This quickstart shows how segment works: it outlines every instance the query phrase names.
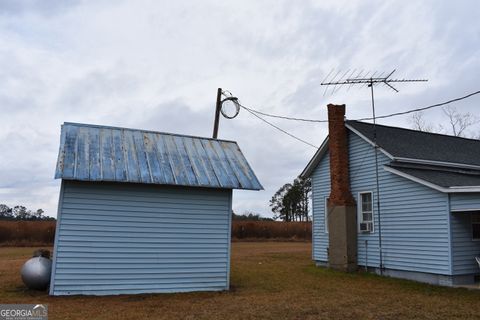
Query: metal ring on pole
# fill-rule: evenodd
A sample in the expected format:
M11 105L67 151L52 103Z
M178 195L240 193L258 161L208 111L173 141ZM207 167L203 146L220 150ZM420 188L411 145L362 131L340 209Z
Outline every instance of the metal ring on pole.
M227 97L221 101L221 113L224 117L228 119L232 119L236 117L239 114L240 110L240 106L238 102L238 98L234 97ZM231 116L226 113L223 108L225 102L227 102L228 101L232 101L235 106L235 111L234 115Z

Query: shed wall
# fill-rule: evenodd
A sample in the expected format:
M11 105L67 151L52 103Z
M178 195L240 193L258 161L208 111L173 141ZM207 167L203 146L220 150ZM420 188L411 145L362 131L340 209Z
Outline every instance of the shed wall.
M400 270L445 274L450 274L451 259L450 254L448 218L448 199L446 195L429 188L383 170L383 165L391 161L379 151L378 155L381 211L383 261L385 268ZM364 266L367 261L368 253L368 267L379 267L378 209L376 205L377 196L376 192L374 148L355 134L349 132L350 181L352 193L358 204L358 193L372 191L374 199L374 233L358 233L358 264ZM314 216L313 241L313 259L319 262L327 262L328 234L325 233L324 223L325 201L330 192L329 161L327 153L317 167L312 175Z
M231 190L171 187L152 185L64 181L60 200L58 225L50 294L57 295L90 294L96 295L165 292L207 291L228 289L229 262L230 256Z

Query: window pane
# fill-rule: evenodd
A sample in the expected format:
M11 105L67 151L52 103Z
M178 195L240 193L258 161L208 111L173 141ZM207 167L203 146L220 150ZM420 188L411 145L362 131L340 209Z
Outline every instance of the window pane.
M365 194L361 194L362 210L363 211L372 211L372 194L370 193L363 193Z
M472 223L480 223L480 213L476 212L472 212L474 213L471 213Z
M363 217L362 217L364 222L368 222L372 221L372 212L363 212Z
M474 223L476 224L472 224L472 239L480 239L480 223Z

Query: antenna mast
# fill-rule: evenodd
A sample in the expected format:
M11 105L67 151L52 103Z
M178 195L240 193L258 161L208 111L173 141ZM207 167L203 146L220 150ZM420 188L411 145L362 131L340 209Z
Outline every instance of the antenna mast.
M370 77L368 72L363 76L363 70L358 73L356 77L350 78L356 71L355 69L350 73L350 70L344 73L342 77L338 80L334 79L341 73L337 72L330 81L321 83L322 86L333 86L332 93L335 93L337 86L349 85L348 89L355 85L365 85L370 88L373 124L373 138L375 153L376 188L376 195L378 215L378 230L379 234L378 238L379 244L379 263L380 273L383 274L384 267L383 263L382 244L381 217L380 212L380 195L379 180L378 157L378 150L376 126L375 104L374 97L374 86L378 84L383 84L398 93L400 91L394 87L391 83L418 82L427 82L427 79L391 79L391 77L396 70L395 69L387 75L382 77L383 72L375 77L377 72L372 73ZM345 79L345 75L351 73L349 77ZM333 69L328 76L333 73ZM327 91L327 89L325 89L324 96Z

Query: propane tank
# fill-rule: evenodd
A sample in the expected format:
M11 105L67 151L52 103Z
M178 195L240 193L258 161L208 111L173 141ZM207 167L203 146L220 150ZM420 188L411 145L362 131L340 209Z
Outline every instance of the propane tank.
M37 251L34 253L34 257L30 258L23 266L21 270L21 276L24 283L28 288L38 290L45 290L48 286L50 282L52 262L49 258L39 255Z

